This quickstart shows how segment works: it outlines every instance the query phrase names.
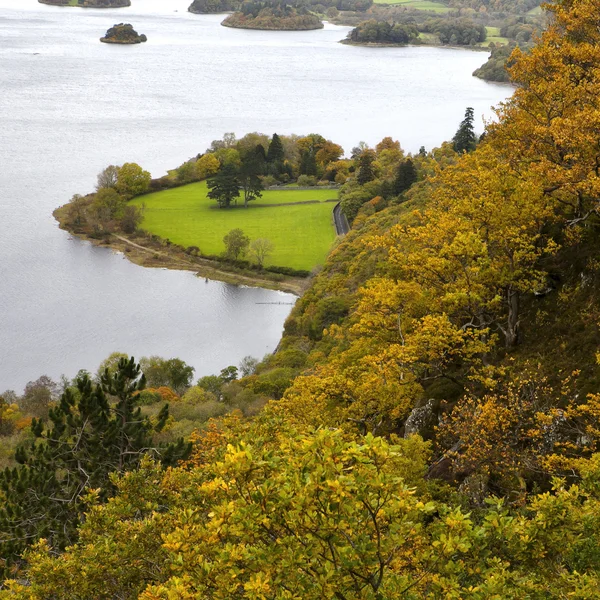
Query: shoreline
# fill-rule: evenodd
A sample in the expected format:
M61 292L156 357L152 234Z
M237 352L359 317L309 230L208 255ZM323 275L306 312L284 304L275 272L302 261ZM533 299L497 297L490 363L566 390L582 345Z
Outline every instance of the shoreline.
M77 232L65 226L62 216L65 206L61 206L52 212L60 228L74 237L91 243L95 246L109 248L115 252L119 252L132 263L147 268L165 268L173 270L190 271L196 272L196 276L235 285L242 285L285 292L300 297L309 286L311 277L306 279L273 274L276 277L262 276L251 271L229 270L217 261L201 257L192 257L176 250L172 250L168 247L154 248L143 244L144 238L111 233L108 238L95 238L84 232Z

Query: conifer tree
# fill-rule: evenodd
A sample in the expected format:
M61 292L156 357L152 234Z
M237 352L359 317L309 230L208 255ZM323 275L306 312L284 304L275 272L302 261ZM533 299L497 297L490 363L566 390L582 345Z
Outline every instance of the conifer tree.
M452 140L453 142L454 150L459 153L469 152L475 149L477 143L477 139L474 130L474 111L472 107L468 107L465 112L465 116Z
M207 185L209 189L207 196L212 199L216 200L220 208L226 208L230 206L232 201L240 196L240 183L237 176L237 171L234 165L227 163L222 168L216 175L207 181Z
M373 170L372 164L375 159L374 153L368 150L363 152L358 159L358 169L357 180L360 185L364 185L366 183L375 179L375 174Z
M316 158L314 150L310 149L302 152L300 164L299 171L301 175L317 176L318 171Z
M414 164L410 158L401 163L398 167L393 186L393 191L395 195L400 195L409 189L417 180L417 173Z
M284 148L280 138L275 132L269 146L266 158L268 163L283 163L284 159Z
M28 545L43 537L55 549L61 549L75 540L77 526L81 521L85 507L83 498L90 490L95 490L102 502L115 493L110 474L134 470L144 455L150 452L170 466L189 453L191 446L180 439L177 443L155 448L151 433L163 429L169 415L168 405L164 406L154 423L141 415L141 409L136 405L137 393L145 388L145 378L133 358L129 360L122 358L112 376L107 369L102 375L99 384L93 384L87 373L77 380L77 389L67 389L54 409L50 409L48 423L34 419L31 426L36 440L27 447L20 447L16 453L17 467L0 471L0 556L10 565ZM3 566L0 561L0 575Z

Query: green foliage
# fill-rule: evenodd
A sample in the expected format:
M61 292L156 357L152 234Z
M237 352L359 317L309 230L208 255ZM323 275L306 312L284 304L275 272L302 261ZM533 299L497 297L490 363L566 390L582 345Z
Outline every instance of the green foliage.
M250 244L250 239L241 229L237 228L233 229L224 236L223 241L226 249L225 252L226 256L236 260L245 255Z
M473 46L479 43L484 42L487 36L487 32L485 26L477 23L468 18L438 18L428 20L424 23L421 29L422 31L436 34L443 45L469 45Z
M241 10L226 18L223 24L227 26L254 29L281 30L305 30L322 28L323 24L318 17L302 6L296 7L285 2L268 2L246 1L241 6Z
M510 82L510 78L507 69L509 59L516 45L490 45L491 49L491 54L487 61L480 67L474 71L473 75L487 81L506 82Z
M165 359L155 356L140 358L140 366L150 388L158 388L162 386L169 387L175 391L179 395L183 394L192 383L193 374L195 369L179 358Z
M373 19L361 23L348 34L348 39L353 42L360 43L390 44L405 45L415 42L419 38L419 33L416 27L412 24L390 23L386 21L379 21Z
M238 198L240 194L240 183L237 176L237 168L231 163L226 163L216 175L209 179L207 183L208 189L207 197L217 201L219 208L228 208L234 199Z
M164 407L154 425L142 417L135 398L136 393L144 389L145 381L139 367L132 359L121 359L113 375L106 369L98 385L94 385L86 375L77 381L77 395L68 389L62 396L57 406L49 411L49 423L45 425L36 419L32 424L32 429L38 441L17 450L16 456L19 466L14 469L5 469L0 475L0 492L4 497L4 503L0 508L0 549L6 565L10 565L27 546L43 537L53 549L62 549L76 539L76 530L85 510L84 498L93 489L99 499L106 500L115 491L110 479L111 473L135 469L142 457L153 447L152 432L161 430L168 418L168 406ZM166 464L172 464L189 454L190 447L180 439L178 443L155 449L155 453Z

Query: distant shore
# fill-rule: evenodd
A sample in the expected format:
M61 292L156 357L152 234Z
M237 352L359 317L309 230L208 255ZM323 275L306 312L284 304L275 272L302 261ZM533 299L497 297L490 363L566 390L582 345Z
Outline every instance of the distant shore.
M131 0L38 0L39 3L54 6L90 8L119 8L131 6Z

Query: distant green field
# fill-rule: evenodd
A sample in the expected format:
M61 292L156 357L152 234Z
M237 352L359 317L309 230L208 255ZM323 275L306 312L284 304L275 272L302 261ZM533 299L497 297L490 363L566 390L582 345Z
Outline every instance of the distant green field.
M527 14L532 15L538 15L542 13L543 11L540 5L528 11Z
M264 238L270 239L274 246L273 254L267 259L267 264L310 270L318 264L322 264L335 236L332 215L334 203L324 201L337 198L336 190L303 190L265 191L262 198L253 201L248 209L244 209L242 197L238 202L239 208L219 209L214 201L208 199L206 183L200 182L140 197L131 202L137 205L145 205L144 219L141 228L185 247L198 246L203 254L219 254L224 251L223 236L232 229L241 228L251 239Z
M382 4L391 4L398 5L400 4L417 10L430 11L441 13L449 12L449 7L442 3L429 0L374 0L375 3Z

